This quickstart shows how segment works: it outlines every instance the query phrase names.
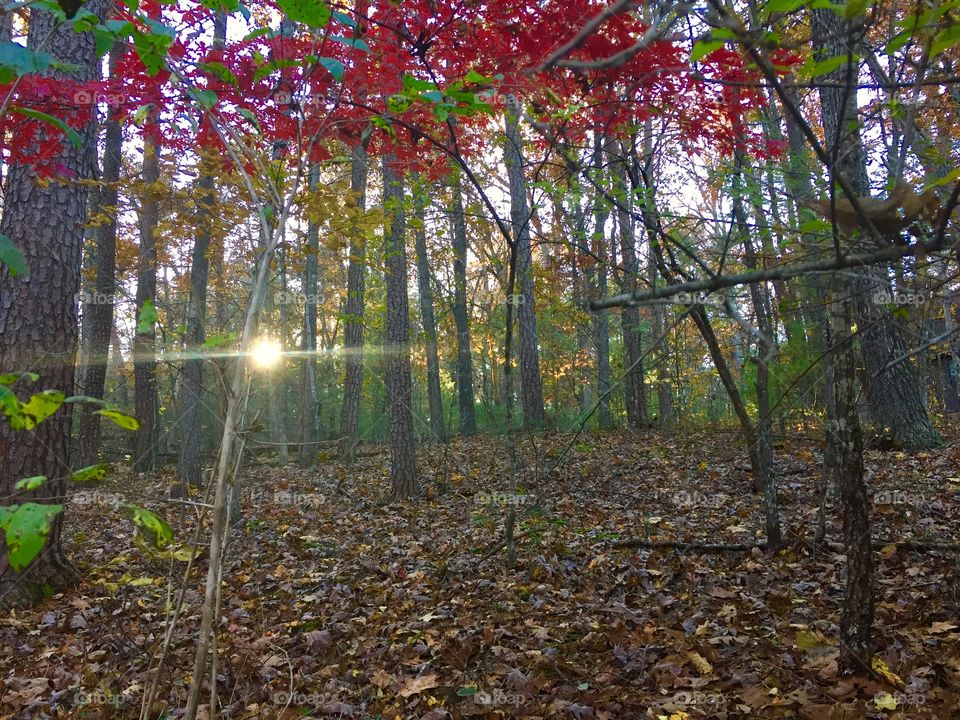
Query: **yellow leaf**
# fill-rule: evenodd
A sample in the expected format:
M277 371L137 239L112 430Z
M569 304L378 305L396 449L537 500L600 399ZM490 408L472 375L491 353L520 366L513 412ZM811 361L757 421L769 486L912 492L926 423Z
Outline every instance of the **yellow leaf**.
M883 659L875 655L871 662L871 668L877 675L899 688L904 687L904 681L897 675L891 671Z
M898 705L897 699L888 693L879 693L874 696L874 703L877 708L883 710L895 710Z
M691 651L686 653L687 656L694 666L702 675L711 673L713 669L712 665L701 655L697 652Z

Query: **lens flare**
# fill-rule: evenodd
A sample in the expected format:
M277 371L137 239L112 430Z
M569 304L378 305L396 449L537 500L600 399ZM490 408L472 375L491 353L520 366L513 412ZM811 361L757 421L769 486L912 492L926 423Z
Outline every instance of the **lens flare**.
M282 349L280 345L276 340L268 339L260 339L253 343L248 353L251 363L255 366L262 369L268 369L274 367L279 364L282 358Z

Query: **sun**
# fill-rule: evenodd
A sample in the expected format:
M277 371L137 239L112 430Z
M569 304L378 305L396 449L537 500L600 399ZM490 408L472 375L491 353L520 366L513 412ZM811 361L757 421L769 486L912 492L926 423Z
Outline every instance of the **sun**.
M278 365L282 358L282 349L280 343L275 340L264 338L254 342L247 353L253 365L259 368L268 369Z

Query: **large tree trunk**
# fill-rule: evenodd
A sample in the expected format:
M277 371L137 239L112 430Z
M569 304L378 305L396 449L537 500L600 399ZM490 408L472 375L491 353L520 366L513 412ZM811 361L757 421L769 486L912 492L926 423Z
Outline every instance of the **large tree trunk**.
M114 304L117 286L116 277L116 259L118 188L121 164L122 128L118 120L110 116L106 119L99 209L109 220L96 228L96 275L93 302L86 305L89 316L89 349L84 380L84 394L99 398L104 398L107 363L113 325ZM100 415L94 414L95 407L91 405L81 406L78 436L78 466L88 466L97 462L101 435ZM114 73L123 50L122 45L118 44L110 52L110 73Z
M358 434L363 375L364 298L366 274L366 241L360 229L351 228L350 239L347 293L343 316L344 330L344 356L345 375L341 416L339 453L347 462L355 459ZM351 191L355 196L358 209L365 209L367 174L367 156L365 144L361 143L351 149Z
M530 214L527 202L527 186L524 170L522 143L517 114L518 108L512 108L506 115L506 138L504 154L508 172L511 201L511 218L516 257L516 293L507 301L516 303L520 340L520 376L525 426L530 429L541 429L544 423L544 410L542 386L539 364L539 354L536 319L534 305L534 284L531 237L529 228Z
M141 472L153 470L156 464L158 431L156 357L156 340L155 329L152 325L148 331L136 330L133 343L134 355L135 399L136 416L140 424L136 437L134 457L134 468ZM144 142L142 172L144 185L140 202L139 219L140 243L138 261L136 303L138 318L147 299L156 305L157 266L156 230L158 222L158 207L155 195L160 176L159 151L155 142L148 138ZM155 122L155 110L151 114L151 122Z
M457 384L460 434L469 435L476 433L475 401L474 397L472 355L467 298L467 285L466 276L468 244L463 203L461 178L458 171L453 174L452 191L453 237L454 260L453 264L454 302L453 310L457 333Z
M925 402L926 390L914 365L907 360L885 368L894 359L906 356L909 350L903 319L895 315L884 305L873 301L874 294L890 289L884 266L872 266L850 275L849 294L855 298L854 307L866 380L864 386L874 425L879 429L888 429L907 450L914 451L942 445L942 440L930 421ZM857 195L866 196L871 194L857 118L857 93L846 90L847 69L845 65L828 75L820 89L824 135L827 147L834 160L834 175L844 175ZM827 58L856 52L860 45L860 31L851 29L841 16L829 9L811 10L814 45L818 57ZM856 84L855 74L851 83Z
M434 316L433 297L426 243L426 201L425 188L421 187L419 176L414 175L415 195L414 199L416 224L415 229L415 242L421 323L426 350L429 411L429 426L435 442L446 443L446 432L443 415L443 408L440 381L440 367L438 354L436 321Z
M87 189L81 182L70 182L70 178L90 180L94 164L95 140L92 122L83 134L84 144L76 150L67 141L56 159L67 182L39 182L31 167L13 164L8 171L0 230L25 254L31 276L12 278L7 267L0 267L0 367L4 372L33 371L42 377L37 383L19 382L14 389L23 398L46 388L70 395L74 390L74 368L78 338L77 295L80 289L81 252L87 212ZM0 423L0 496L22 502L53 503L63 499L70 455L70 413L63 408L31 431L14 433L5 421ZM39 598L66 586L76 577L63 554L61 540L62 514L53 521L44 550L21 575L9 568L5 542L0 547L0 608ZM77 31L68 23L57 26L53 14L36 9L31 14L27 46L49 52L57 60L79 68L71 77L84 81L95 78L96 63L93 34ZM50 479L37 490L27 493L14 490L14 484L21 478L45 475ZM102 13L103 3L95 0L85 7L94 14Z
M389 221L389 229L385 236L384 259L387 292L386 309L386 351L385 355L387 400L389 419L389 443L391 451L391 495L396 498L412 497L418 494L415 460L412 407L412 385L409 354L409 310L407 290L407 272L403 181L393 170L394 156L387 154L383 158L384 209Z

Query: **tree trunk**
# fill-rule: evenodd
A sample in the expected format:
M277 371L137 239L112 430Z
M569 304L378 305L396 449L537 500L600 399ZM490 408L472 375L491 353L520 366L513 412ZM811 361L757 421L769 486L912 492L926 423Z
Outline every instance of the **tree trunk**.
M190 296L188 305L184 343L188 356L184 363L179 402L180 426L183 430L178 466L178 485L174 490L174 495L185 495L188 486L199 487L201 483L204 409L203 394L203 358L197 354L206 337L206 309L210 263L211 227L215 204L217 200L212 171L202 173L197 184L200 194L197 204L197 233L192 254L190 276ZM214 29L213 44L215 48L222 47L226 38L227 15L219 11L214 17Z
M89 357L84 378L84 394L99 398L104 398L107 365L113 322L115 296L117 291L116 272L117 208L119 199L118 184L120 176L122 140L122 127L118 120L110 116L106 119L99 209L109 220L96 228L96 276L93 300L87 308L90 315L89 330ZM78 465L83 466L95 465L100 449L101 427L100 423L101 415L94 414L95 406L81 405L78 438ZM118 44L110 52L110 74L114 73L123 51L122 45Z
M512 108L506 115L506 138L504 154L508 172L511 201L511 217L516 256L516 267L517 291L514 296L506 299L516 305L520 339L520 376L525 426L529 429L541 429L544 424L544 410L542 384L539 366L539 354L536 319L534 305L534 285L531 238L529 229L530 213L527 202L527 186L524 170L521 138L516 108Z
M610 405L611 379L608 312L605 308L591 311L591 320L596 361L596 371L598 406L598 422L600 430L611 430L614 426ZM593 199L593 213L594 229L591 239L591 252L595 263L592 267L590 275L593 281L591 290L596 298L606 297L607 291L607 243L605 233L605 227L611 211L607 201L597 189ZM595 138L594 167L602 167L602 141L599 133Z
M308 468L315 466L317 461L317 443L320 433L320 409L318 403L316 350L317 345L318 271L319 228L316 222L309 219L307 229L307 250L303 270L304 314L303 335L301 344L304 355L301 367L300 443L299 452L299 465ZM319 178L319 166L313 164L310 169L309 190L315 191Z
M136 416L140 424L136 437L134 457L134 468L141 472L152 471L156 465L158 434L156 360L156 340L155 329L152 325L145 333L138 327L135 333L133 345L134 355L135 399ZM140 203L139 218L140 243L138 260L136 302L138 317L143 311L145 301L149 300L156 305L157 267L156 229L158 221L158 209L155 184L160 180L159 152L155 142L148 138L144 142L142 172L144 184ZM155 111L151 111L151 123L156 121Z
M890 289L883 266L871 266L851 276L848 292L855 299L854 310L859 332L861 353L865 368L864 388L874 424L880 429L888 429L907 451L916 451L942 445L942 440L930 421L925 402L926 390L914 365L908 360L885 369L889 361L906 355L909 349L903 319L896 316L884 305L873 301L874 294ZM857 118L857 93L846 91L848 68L844 65L825 77L825 85L820 87L824 133L827 148L834 160L833 174L845 176L855 192L862 196L871 194ZM839 15L828 9L811 10L814 44L818 59L858 52L862 31L852 27ZM850 83L856 84L855 74Z
M393 169L394 156L388 154L383 157L384 210L389 220L389 228L385 236L384 259L387 292L386 307L386 386L389 421L389 441L391 452L391 493L394 498L406 498L418 495L415 459L412 408L412 385L409 354L409 311L407 291L407 273L403 182Z
M630 305L621 310L621 323L624 351L623 356L625 404L629 426L636 429L648 424L647 394L645 385L639 308ZM639 267L633 218L631 214L632 196L628 192L623 158L611 157L614 185L614 197L618 199L617 214L621 254L623 259L622 292L631 293L637 291Z
M21 382L13 387L23 400L33 392L50 389L69 395L74 391L74 368L78 337L77 294L80 289L81 254L87 211L87 188L81 182L39 182L31 167L15 164L8 169L0 229L24 253L31 276L12 278L7 267L0 267L0 367L4 372L31 371L42 376L37 383ZM70 454L70 413L63 408L31 431L14 433L5 421L0 424L0 496L47 504L63 498ZM47 595L68 585L76 576L62 552L62 513L53 521L43 550L23 573L16 573L9 567L5 542L0 547L0 607L4 608ZM93 33L76 31L69 23L58 26L52 13L32 12L27 46L49 52L57 61L78 67L75 73L59 76L85 81L95 78L96 60ZM78 150L66 142L55 159L66 178L91 179L96 141L91 123L82 134L84 142ZM39 489L28 493L13 490L17 480L43 474L50 479ZM85 7L94 14L102 13L103 3L95 0Z
M366 241L360 229L351 228L350 239L347 293L343 316L344 330L344 357L345 375L341 419L339 453L346 461L352 462L356 456L363 375L364 298L366 274ZM351 149L351 191L355 196L358 209L365 209L367 174L367 157L365 143L361 143Z
M421 324L424 337L427 363L427 377L429 408L429 426L434 442L446 443L446 432L443 414L443 407L440 383L440 368L437 343L437 334L433 303L433 296L426 244L426 195L418 174L413 175L415 216L415 243Z
M473 379L472 352L467 301L467 285L466 276L468 245L460 175L457 170L452 177L453 246L454 316L457 332L457 382L459 417L459 427L461 435L471 435L476 433L476 423Z

